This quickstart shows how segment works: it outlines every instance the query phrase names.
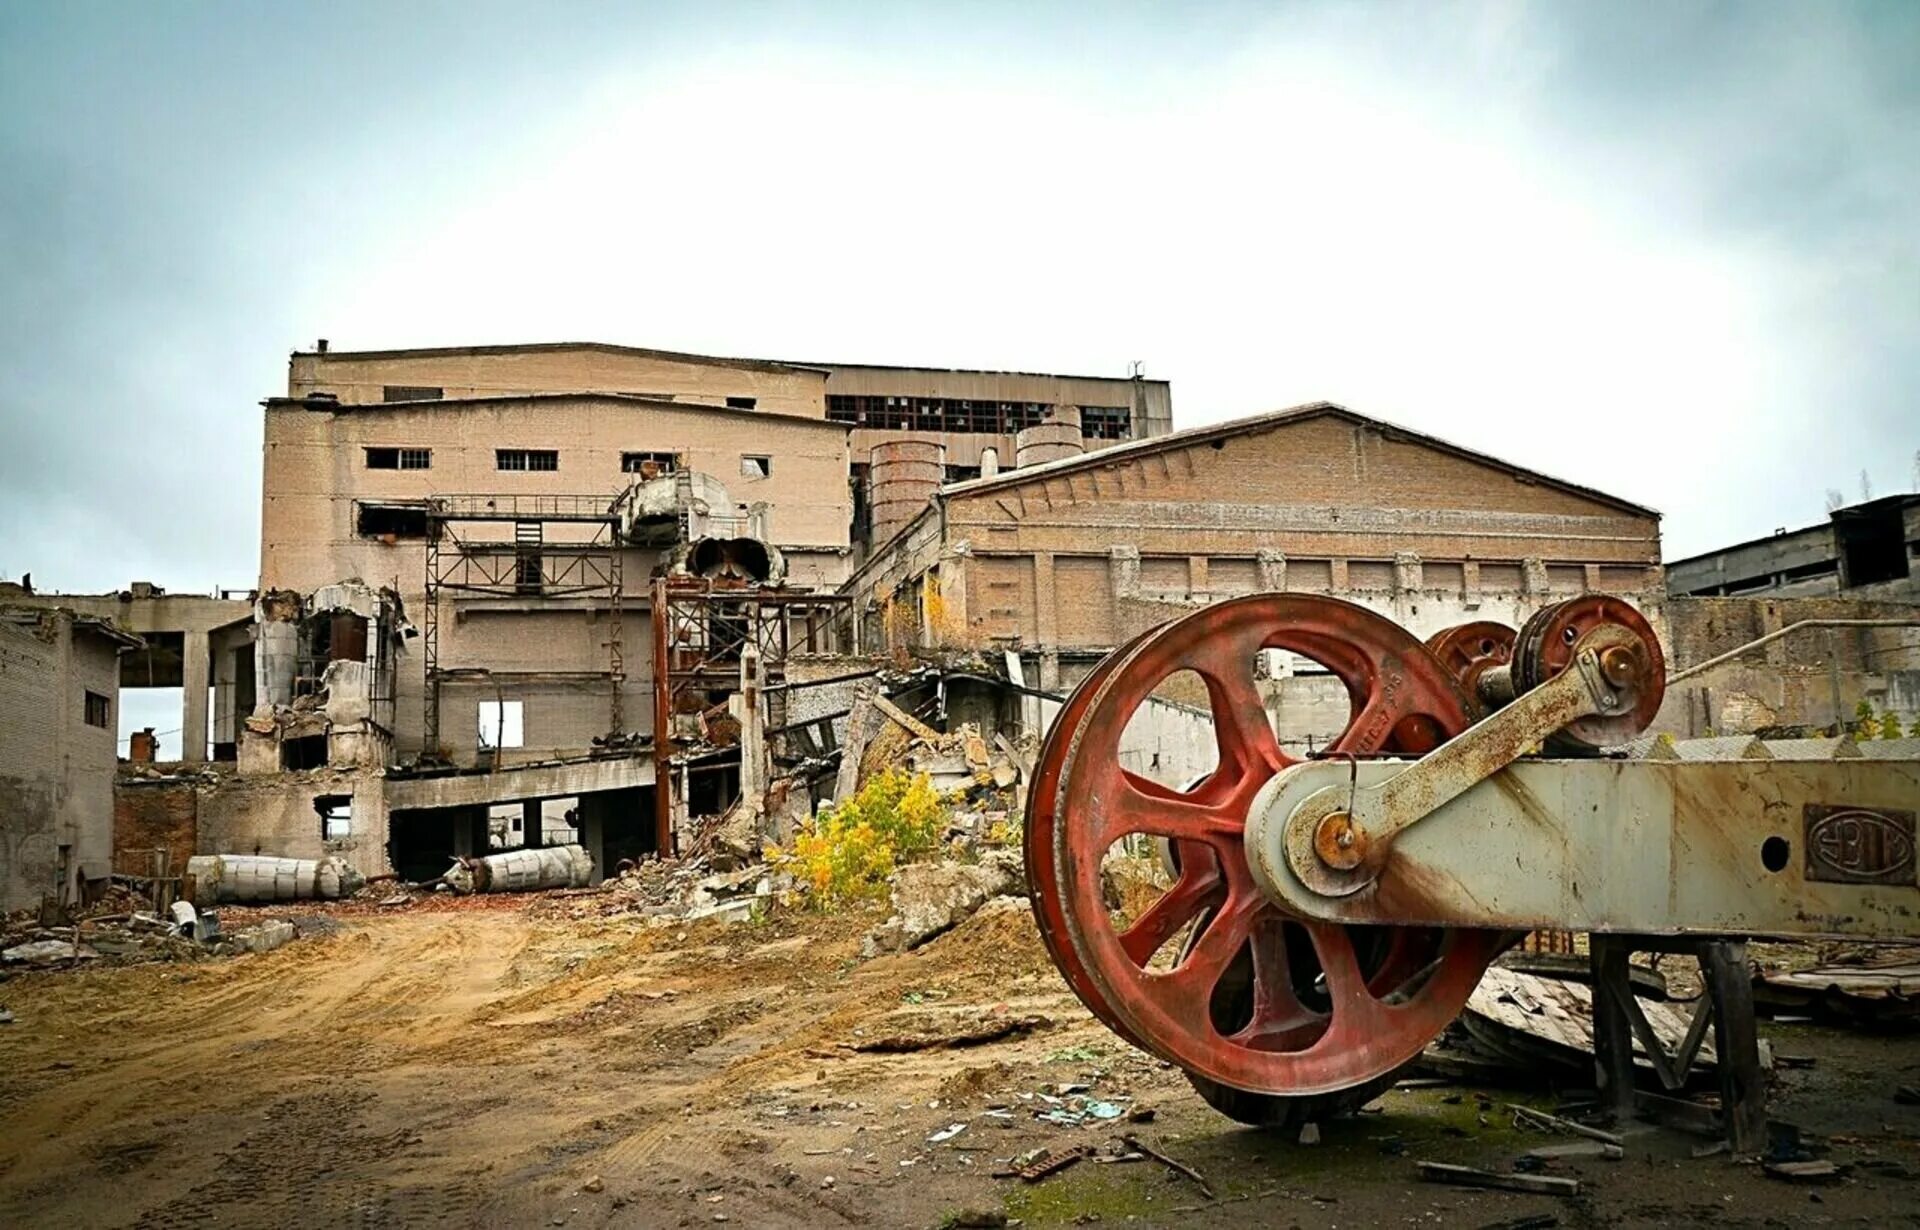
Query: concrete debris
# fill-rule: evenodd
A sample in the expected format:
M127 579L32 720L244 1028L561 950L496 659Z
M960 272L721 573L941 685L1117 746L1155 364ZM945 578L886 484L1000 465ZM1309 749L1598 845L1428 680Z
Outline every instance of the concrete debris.
M1500 1080L1518 1075L1541 1081L1575 1074L1590 1078L1593 1059L1592 991L1580 983L1524 973L1497 965L1487 971L1458 1020L1423 1055L1418 1065L1439 1075ZM1639 1005L1657 1037L1671 1054L1686 1036L1692 1019L1688 1006L1642 1000ZM1715 1061L1710 1037L1696 1052L1696 1065L1710 1069ZM1636 1053L1644 1055L1636 1036Z
M978 863L938 862L909 864L894 874L891 895L892 915L862 939L862 958L912 950L961 923L993 898L1025 893L1025 875L1021 854L1013 850L990 849L981 853Z
M92 947L69 940L45 939L16 945L0 952L0 959L8 963L24 963L38 965L52 965L71 960L97 958L101 954Z
M193 904L202 908L222 903L281 902L314 899L336 900L353 895L366 884L363 876L343 859L332 857L314 860L228 854L224 855L198 855L188 860L187 875L191 883Z
M1920 1019L1920 963L1909 956L1904 959L1886 960L1873 964L1830 964L1801 970L1769 970L1756 973L1753 982L1756 1011L1764 1015L1794 1014L1834 1023L1888 1023Z
M593 876L593 861L581 845L569 845L513 850L481 857L459 858L443 878L443 882L456 894L539 891L549 889L586 887Z

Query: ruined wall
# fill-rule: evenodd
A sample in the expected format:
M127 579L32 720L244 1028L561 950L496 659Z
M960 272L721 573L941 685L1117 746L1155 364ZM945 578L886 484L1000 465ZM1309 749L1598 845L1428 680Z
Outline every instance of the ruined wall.
M0 909L11 910L35 905L43 894L60 892L61 847L67 847L65 893L77 895L81 880L105 878L111 869L118 682L117 643L76 625L69 615L43 611L27 621L0 620ZM105 727L85 722L85 695L88 690L109 699Z
M131 874L150 874L154 849L167 849L173 874L182 874L187 860L198 852L198 783L191 781L153 781L126 777L115 783L113 795L113 846L116 870Z
M313 392L333 392L344 404L382 403L386 386L427 386L440 388L446 399L540 392L615 392L723 407L728 397L754 397L758 411L823 418L826 373L774 364L609 347L559 345L532 347L474 347L438 351L298 353L289 362L288 396L299 398Z
M1670 687L1654 729L1688 737L1751 732L1786 726L1830 727L1852 721L1862 700L1879 712L1893 711L1909 724L1920 719L1920 628L1813 628L1800 631ZM1669 669L1674 672L1729 652L1759 637L1807 619L1920 619L1920 604L1870 601L1837 597L1674 598L1666 605L1672 641Z
M252 854L308 859L339 855L367 877L389 872L387 851L388 819L381 775L367 771L316 770L258 778L236 777L200 788L197 800L197 854ZM343 839L327 840L315 801L326 796L349 796L352 801L351 833Z

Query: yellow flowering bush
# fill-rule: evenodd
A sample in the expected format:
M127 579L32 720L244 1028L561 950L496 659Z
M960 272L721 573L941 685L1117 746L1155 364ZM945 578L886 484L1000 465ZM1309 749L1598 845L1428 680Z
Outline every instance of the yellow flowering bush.
M898 866L935 850L949 822L949 811L924 774L915 777L895 768L875 775L852 797L806 822L797 830L789 848L773 850L773 862L807 887L813 907L825 910L853 901L885 896L891 874Z

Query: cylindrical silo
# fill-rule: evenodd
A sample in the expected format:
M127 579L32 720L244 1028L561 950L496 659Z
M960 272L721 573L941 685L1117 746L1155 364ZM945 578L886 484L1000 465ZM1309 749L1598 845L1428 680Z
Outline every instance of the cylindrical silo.
M873 446L870 457L871 523L872 541L875 546L885 543L928 504L944 479L944 448L936 442L913 440L896 440Z
M1080 413L1078 406L1059 406L1047 420L1016 433L1015 466L1021 468L1080 455L1084 450Z

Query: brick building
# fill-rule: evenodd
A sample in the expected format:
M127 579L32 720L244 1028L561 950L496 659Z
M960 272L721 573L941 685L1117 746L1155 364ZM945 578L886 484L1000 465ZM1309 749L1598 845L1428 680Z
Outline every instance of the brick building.
M942 488L929 506L853 574L848 583L864 648L943 645L1016 652L1043 689L1069 688L1108 650L1155 623L1212 601L1259 590L1332 594L1374 609L1423 636L1455 624L1485 618L1517 626L1531 610L1563 597L1597 589L1627 597L1663 626L1658 514L1651 510L1323 402L1130 443ZM1337 730L1346 700L1329 678L1290 660L1275 667L1300 673L1273 701L1297 738L1323 737Z

